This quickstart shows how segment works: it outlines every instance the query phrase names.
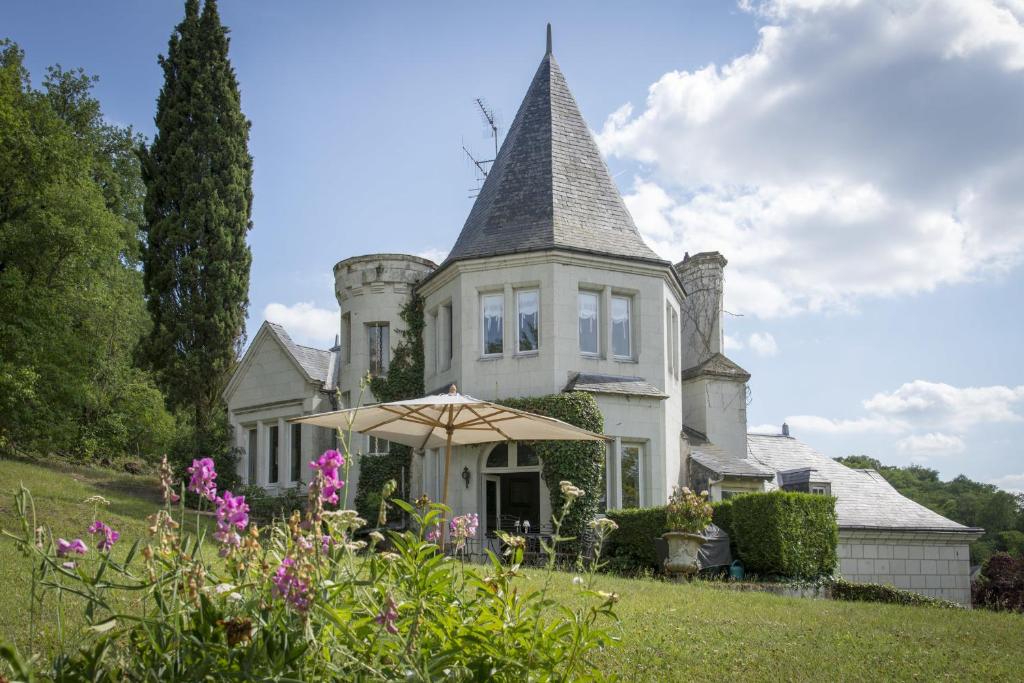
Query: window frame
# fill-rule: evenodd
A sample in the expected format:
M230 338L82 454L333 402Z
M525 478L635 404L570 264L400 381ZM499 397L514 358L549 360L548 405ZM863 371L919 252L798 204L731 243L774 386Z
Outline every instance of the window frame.
M578 351L580 355L589 358L599 358L601 353L601 293L593 290L582 289L578 291L577 300L577 331ZM584 350L582 346L582 333L580 329L580 323L582 319L582 303L583 297L593 297L595 304L595 351L590 351Z
M280 430L278 425L270 425L268 429L268 484L278 484L280 480L280 465L279 461L280 455Z
M541 342L541 305L540 288L536 287L517 289L515 293L516 329L515 352L518 355L534 355L539 353ZM536 348L532 349L523 350L520 345L522 338L522 325L521 305L520 301L521 297L528 294L536 294Z
M634 308L633 296L625 294L617 294L613 293L610 298L609 303L609 311L611 336L610 343L612 357L616 360L625 360L630 361L635 359L634 349L633 327L632 323ZM626 339L629 347L626 355L617 353L615 347L616 342L615 327L615 318L614 309L616 300L621 300L626 302L626 320L627 332Z
M504 292L482 292L479 297L480 305L481 354L481 357L488 358L500 357L504 355ZM487 338L486 313L488 300L499 300L501 305L500 326L499 351L488 352L487 347Z
M302 482L302 424L290 424L290 450L291 454L289 482Z
M249 460L247 470L248 485L256 485L258 481L258 461L259 439L259 432L258 425L247 428L247 450Z
M636 507L642 508L646 503L646 496L644 492L645 462L645 453L648 445L645 441L629 439L620 439L618 447L617 477L619 507L623 509L627 507L623 498L624 488L623 453L628 448L637 448L637 473L636 477L637 497Z
M390 452L390 441L373 435L367 435L367 455L376 456L385 455ZM387 444L387 448L383 450L380 450L380 444Z

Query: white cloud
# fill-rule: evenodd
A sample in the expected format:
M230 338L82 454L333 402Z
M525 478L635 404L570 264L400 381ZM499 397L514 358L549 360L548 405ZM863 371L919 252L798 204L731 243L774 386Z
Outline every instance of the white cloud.
M897 442L897 448L902 452L912 454L927 459L928 456L943 456L961 453L967 448L961 436L949 435L938 432L932 432L924 434L916 434L905 437Z
M908 425L901 421L879 416L872 416L853 419L834 419L810 415L797 415L787 417L786 422L790 425L792 432L812 432L828 434L894 433L904 432L908 429Z
M759 356L766 357L775 356L778 352L778 347L775 338L769 333L752 333L748 339L748 346Z
M739 3L764 21L756 47L726 65L666 73L652 85L642 109L624 105L606 120L598 139L605 153L640 162L642 171L626 201L650 244L667 257L679 260L685 251L719 250L730 260L726 293L728 309L768 317L803 311L848 308L864 297L911 294L1004 271L1020 263L1024 250L1024 116L1024 30L1021 6L990 0L940 0L892 3L851 0L780 0L757 3Z
M748 433L754 434L777 435L781 433L781 425L763 424L748 427Z
M264 310L264 319L282 325L293 339L298 343L326 348L332 344L340 329L339 311L335 309L324 309L316 307L313 302L300 302L290 306L279 303L269 303Z
M744 343L740 337L735 337L724 333L723 338L723 343L725 352L740 350L744 348Z
M1015 492L1024 493L1024 473L1019 474L1012 474L1006 475L990 480L991 483L1003 489Z
M428 248L416 253L415 255L432 261L437 264L441 264L448 255L448 250L436 248Z
M863 402L865 409L876 414L908 420L926 426L940 426L947 425L958 431L983 423L1018 422L1024 419L1012 409L1015 403L1024 402L1024 385L1013 388L1007 386L967 387L955 387L948 384L916 380L904 384L895 391L878 393Z

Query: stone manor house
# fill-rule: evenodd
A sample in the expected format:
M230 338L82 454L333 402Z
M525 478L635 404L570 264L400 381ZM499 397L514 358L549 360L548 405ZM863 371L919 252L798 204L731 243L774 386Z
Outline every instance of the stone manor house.
M289 418L353 406L360 398L360 378L385 372L402 323L399 311L415 289L425 301L425 385L436 394L456 383L460 391L483 400L581 390L592 394L603 412L609 443L603 506L611 508L663 505L676 483L708 490L716 501L738 493L780 488L836 497L840 529L840 572L850 580L886 583L965 603L969 602L969 542L981 535L901 496L874 471L847 469L782 431L772 436L747 434L747 372L724 355L721 324L724 257L716 252L692 255L673 265L646 246L618 192L552 53L549 45L458 239L442 264L402 253L349 256L334 266L335 291L340 310L339 343L327 350L297 345L280 325L263 323L225 391L237 445L243 451L240 476L273 492L308 481L308 461L333 444L330 430L286 423ZM456 448L447 487L454 513L479 512L484 535L511 518L543 528L552 513L537 457L527 443ZM413 454L408 496L441 499L443 454L431 451ZM366 458L387 451L388 443L364 436L354 440ZM349 483L352 496L359 480L356 467Z

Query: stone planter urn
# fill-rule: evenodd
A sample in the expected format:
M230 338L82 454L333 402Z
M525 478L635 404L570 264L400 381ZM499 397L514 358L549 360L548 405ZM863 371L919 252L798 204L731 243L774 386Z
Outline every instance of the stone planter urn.
M688 578L699 572L698 552L705 539L699 534L675 531L663 533L662 538L666 541L668 548L668 555L664 566L666 571L671 575L678 578Z

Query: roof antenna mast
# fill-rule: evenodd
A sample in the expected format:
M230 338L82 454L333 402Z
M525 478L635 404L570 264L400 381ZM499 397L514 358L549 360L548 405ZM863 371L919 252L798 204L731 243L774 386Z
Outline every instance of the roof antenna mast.
M465 144L462 145L462 150L475 168L477 186L469 190L469 197L474 198L478 195L491 167L497 156L499 148L499 130L496 117L493 109L489 108L483 98L475 98L474 102L480 111L485 123L489 130L488 135L492 138L494 147L494 156L490 159L479 159L466 148Z

